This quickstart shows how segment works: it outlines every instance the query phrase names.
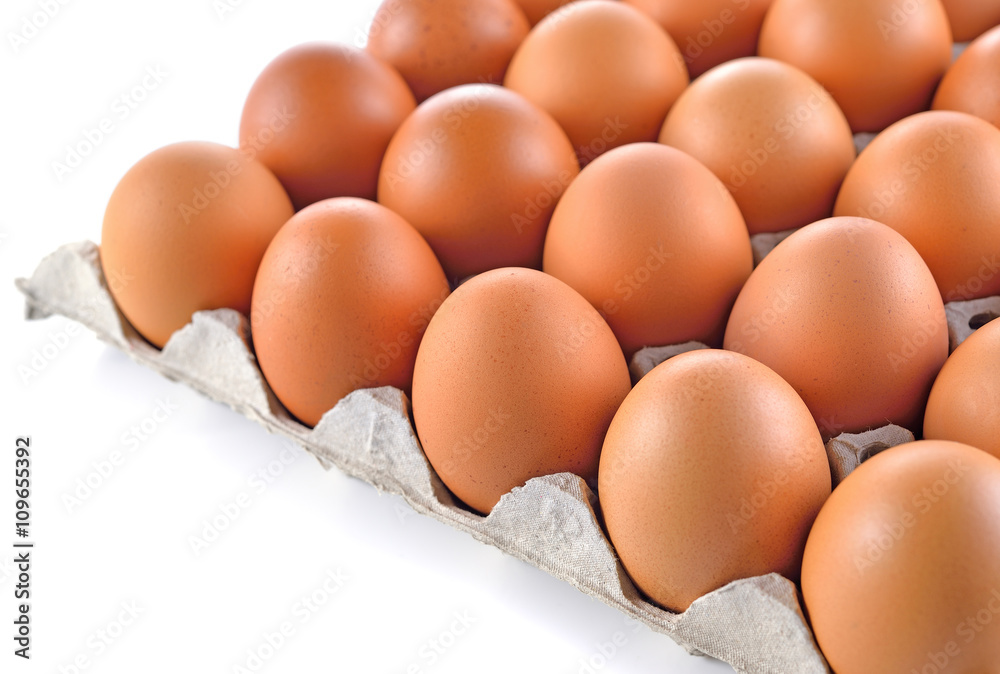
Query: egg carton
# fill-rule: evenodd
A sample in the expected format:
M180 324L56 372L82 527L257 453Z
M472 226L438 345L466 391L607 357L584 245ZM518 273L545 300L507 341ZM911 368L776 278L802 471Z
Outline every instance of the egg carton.
M795 584L776 574L736 581L695 601L686 612L676 615L647 602L631 582L598 522L596 497L581 477L566 473L537 478L505 495L488 517L478 515L458 506L425 458L411 423L408 397L401 391L390 387L356 391L342 400L312 430L298 422L284 409L266 383L251 351L248 319L229 309L196 312L191 323L173 335L162 351L151 346L126 321L114 304L101 268L98 247L90 242L64 245L41 262L31 278L15 282L26 298L26 317L31 320L58 314L81 323L136 361L221 403L302 446L327 470L335 467L384 491L401 496L416 511L439 520L567 582L676 641L690 653L712 656L747 674L818 674L829 671L804 617ZM883 449L914 439L909 431L891 426L865 434L835 437L828 446L835 477L841 479L867 457ZM970 320L1000 311L1000 297L949 308L955 339L970 331ZM690 344L662 349L645 349L633 360L631 372L637 379L668 357L705 345Z

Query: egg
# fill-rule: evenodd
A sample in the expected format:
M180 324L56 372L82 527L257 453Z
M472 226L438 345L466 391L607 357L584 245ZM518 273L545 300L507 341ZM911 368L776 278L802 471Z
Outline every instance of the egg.
M690 74L693 78L720 64L737 58L751 56L756 53L760 30L766 13L773 0L702 0L698 3L687 0L624 0L629 4L643 11L660 24L673 38L682 52Z
M820 513L808 538L802 570L802 594L817 640L832 669L839 674L868 674L872 672L996 672L1000 657L1000 461L979 450L957 443L926 441L893 447L864 463L835 490Z
M417 104L399 73L363 51L338 44L312 43L295 47L281 54L268 65L254 83L245 102L240 125L240 146L271 169L286 188L297 210L325 198L345 196L375 199L379 168L390 139Z
M927 406L923 429L925 439L954 441L970 445L990 453L1000 460L1000 320L993 320L973 333L949 358L934 383Z
M752 57L729 62L702 75L680 97L666 118L659 141L687 152L706 165L731 190L752 234L790 230L830 216L839 187L857 155L850 126L834 100L817 82L793 66L770 59Z
M753 268L753 258L746 226L734 200L717 178L699 162L679 150L652 143L639 143L618 148L602 156L586 167L565 193L555 211L546 237L543 270L573 287L603 314L627 356L644 347L698 341L719 346L731 307Z
M418 352L413 387L413 413L416 430L427 458L445 485L469 507L488 514L504 494L536 477L563 472L573 473L595 483L601 446L610 421L631 387L626 361L609 327L585 299L559 280L535 270L509 268L486 272L461 285L445 302L432 320Z
M318 202L302 210L286 223L268 247L254 285L251 324L255 351L262 372L277 397L295 417L312 427L343 397L356 389L393 386L409 393L418 346L432 316L450 292L444 273L426 242L402 217L373 202L354 198L337 198Z
M835 207L835 215L868 217L887 224L903 235L919 252L929 267L946 302L968 300L1000 294L1000 226L1000 189L1000 129L966 113L935 111L913 116L898 123L876 138L860 156L846 178Z
M293 214L292 205L277 178L264 165L235 149L209 142L182 142L163 147L142 158L124 175L111 196L104 217L100 250L103 273L116 304L135 329L153 345L163 348L173 333L188 324L196 311L229 308L249 315L253 283L259 264L273 236Z
M975 39L992 27L1000 25L1000 0L941 0L948 18L956 42L967 42Z
M452 280L506 266L541 267L545 233L557 202L580 170L567 136L547 113L517 94L494 85L465 85L442 93L423 103L404 123L388 148L380 175L378 201L405 217L428 241Z
M815 518L831 490L830 468L821 436L805 404L787 383L761 363L735 353L704 350L681 354L660 365L643 378L625 400L609 428L602 452L599 476L599 497L609 536L627 572L640 590L661 606L678 613L687 610L695 599L739 579L777 572L797 580L807 535Z
M1000 128L1000 25L987 32L980 37L967 48L946 73L938 89L932 106L934 110L951 110L965 112L981 118Z
M563 6L575 0L516 0L517 4L521 7L532 26L536 25L544 18L558 9Z
M892 423L918 431L931 386L948 355L948 332L943 304L929 270L916 251L902 236L881 223L861 218L833 218L806 226L782 242L757 267L738 297L726 329L724 345L768 365L792 385L810 409L825 437L860 432Z
M504 85L523 95L550 113L565 130L584 165L609 149L630 143L655 140L669 109L689 81L684 61L674 42L658 24L631 6L607 0L583 0L571 4L549 16L535 27L513 57Z
M939 0L774 0L762 26L758 55L784 61L802 69L828 90L841 107L855 132L878 132L902 118L928 108L935 88L951 62L952 38L947 17Z
M530 26L524 14L513 0L384 0L375 15L368 37L367 51L398 69L420 102L448 88L471 83L501 83L513 54L529 31Z

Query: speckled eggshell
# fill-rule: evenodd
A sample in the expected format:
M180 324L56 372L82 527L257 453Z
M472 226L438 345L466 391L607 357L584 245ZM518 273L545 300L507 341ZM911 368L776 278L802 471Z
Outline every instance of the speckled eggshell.
M994 320L982 327L958 347L945 364L936 380L928 402L924 423L924 435L926 439L948 440L964 443L986 451L1000 459L1000 320Z
M417 349L429 321L450 291L443 272L428 245L403 218L376 203L354 198L323 200L299 212L282 228L266 252L254 287L251 325L257 358L265 377L279 400L299 419L312 427L343 397L355 389L393 386L409 392Z
M826 438L844 432L859 432L893 423L918 432L931 386L948 355L948 331L943 303L928 269L915 250L902 236L883 224L862 218L833 218L806 226L786 239L762 261L741 291L727 325L724 347L755 358L780 374L802 396Z
M560 201L547 233L543 268L581 293L607 320L628 357L645 346L660 346L696 341L719 346L731 308L754 266L749 236L736 203L717 178L698 161L678 150L654 143L640 143L618 148L602 156L585 168Z
M278 176L298 209L325 198L348 196L375 199L379 167L391 137L417 105L405 82L395 70L363 51L341 44L311 43L292 48L275 58L257 78L245 102L240 127L240 142L242 150L255 156Z
M708 70L724 62L742 57L752 56L756 53L759 35L765 15L773 0L700 0L696 2L689 0L624 0L630 4L643 11L660 24L676 42L683 55L692 78L698 77Z
M501 83L511 58L531 28L527 19L514 0L385 0L377 11L369 31L367 51L398 69L420 102L443 90L463 84L478 83Z
M443 92L422 104L400 129L389 146L379 179L378 201L404 216L429 242L452 281L503 266L541 267L545 231L559 198L579 173L579 166L566 135L548 114L516 93L495 85L466 85Z
M828 90L841 107L855 132L878 132L900 119L928 108L936 87L952 60L952 35L945 11L938 0L835 0L774 0L762 26L758 55L784 61L804 70Z
M796 67L770 59L752 57L726 63L701 76L682 94L667 117L659 141L683 150L705 164L731 190L752 234L783 231L797 228L831 215L838 190L856 156L853 134L843 113L826 91L814 80Z
M684 612L696 598L739 579L777 572L797 581L808 531L831 489L830 467L820 434L806 406L787 383L762 364L733 352L705 350L682 354L663 363L639 381L614 418L603 447L599 477L600 501L609 536L632 580L647 596L671 611Z
M254 278L259 264L272 238L293 214L292 205L277 178L264 165L233 148L207 142L181 142L158 149L137 162L118 183L107 205L102 228L101 259L105 280L119 309L142 336L161 349L174 332L189 323L195 311L230 308L249 315Z
M515 54L505 80L505 86L520 93L550 113L566 131L584 165L606 151L629 143L655 140L668 110L690 81L684 62L674 42L657 23L632 6L606 0L580 0L549 16L536 26Z
M900 233L916 248L928 265L946 302L968 300L1000 294L1000 130L979 118L957 112L935 111L913 116L898 123L876 138L860 156L846 178L835 207L835 215L868 217L885 223Z
M951 110L969 113L987 121L1000 129L1000 25L984 34L971 44L967 48L946 73L937 91L932 107L936 110Z
M487 272L460 286L435 315L420 347L414 375L413 412L417 433L429 461L446 486L471 508L487 514L505 493L534 477L563 472L575 473L595 484L601 446L609 423L631 386L626 362L611 330L596 311L569 286L539 271L509 268Z
M956 42L967 42L975 39L991 28L1000 24L1000 0L940 0L946 12Z
M927 441L891 447L863 464L839 485L818 516L806 546L802 574L803 600L820 647L836 674L865 674L886 672L995 673L1000 656L1000 460L972 447L950 442Z

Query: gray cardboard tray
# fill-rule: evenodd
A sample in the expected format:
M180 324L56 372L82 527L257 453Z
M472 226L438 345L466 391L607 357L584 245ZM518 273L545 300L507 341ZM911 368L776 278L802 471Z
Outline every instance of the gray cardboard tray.
M159 351L144 341L123 318L112 300L101 270L98 247L90 241L63 246L42 261L30 279L17 279L17 286L26 297L26 318L38 320L57 313L79 322L141 364L229 406L273 432L291 439L317 458L326 470L333 467L406 500L416 511L439 520L567 582L676 641L691 653L713 656L748 674L818 674L829 671L802 613L795 584L777 574L738 581L698 599L684 614L672 614L645 601L627 576L595 517L596 497L580 477L565 473L535 479L505 495L489 516L483 517L458 507L425 458L411 424L408 398L396 388L357 390L328 412L314 430L302 425L284 410L265 382L250 348L247 318L232 310L200 312ZM910 432L891 426L858 436L840 436L827 445L836 482L880 449L912 440ZM948 307L954 346L972 331L968 324L976 316L1000 313L1000 298ZM703 346L698 344L642 351L631 364L636 378L673 354Z

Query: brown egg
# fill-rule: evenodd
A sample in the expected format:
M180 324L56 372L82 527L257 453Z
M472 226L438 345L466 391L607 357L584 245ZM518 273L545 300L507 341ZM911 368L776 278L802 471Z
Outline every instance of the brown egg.
M118 308L141 335L161 349L173 333L188 324L195 311L230 308L249 315L254 277L263 254L274 235L293 214L291 202L275 176L262 164L233 148L206 142L182 142L156 150L139 161L123 177L110 198L103 222L101 252L102 269Z
M984 121L964 113L936 111L913 116L898 123L876 138L860 156L845 180L835 208L835 215L868 217L887 224L899 232L916 248L928 265L946 302L978 298L1000 294L1000 157L1000 130Z
M724 62L741 57L753 56L756 52L759 34L766 13L773 0L701 0L695 3L688 0L624 0L629 4L643 11L660 24L673 38L682 52L692 78L697 77L708 70Z
M697 341L719 346L730 310L754 263L747 229L735 202L715 176L695 159L675 149L652 143L640 143L614 149L588 166L566 192L555 211L546 239L543 269L581 293L607 320L628 358L643 346L658 346Z
M754 271L738 298L728 324L724 343L726 348L748 355L771 367L793 386L808 406L825 436L834 436L842 432L860 432L892 423L918 430L930 389L948 354L948 332L943 304L928 268L904 238L885 225L861 218L834 218L809 225L779 244Z
M941 0L948 17L954 37L956 42L967 42L975 39L991 28L1000 24L1000 0Z
M890 672L995 673L1000 659L1000 461L986 453L958 443L927 441L892 447L864 463L836 489L818 516L807 543L802 572L802 589L806 607L819 645L833 670L840 674L864 674Z
M655 140L669 109L688 83L688 75L682 58L673 41L654 21L630 6L607 0L583 0L571 4L542 21L525 40L513 59L505 81L507 87L520 93L550 113L566 131L582 163L586 164L607 150L629 143Z
M513 0L384 0L376 14L368 36L368 51L398 69L420 102L443 90L463 84L480 83L501 83L513 55L531 28L524 14Z
M764 21L759 43L759 54L795 65L813 77L829 91L841 107L855 132L877 132L906 116L928 108L936 86L951 62L952 38L947 18L939 0L775 0Z
M937 378L931 392L924 421L924 438L955 441L974 446L1000 458L1000 320L994 320L982 327L958 347L945 364Z
M244 106L240 129L241 148L271 168L288 191L297 210L325 198L345 196L375 199L379 167L391 137L417 104L398 72L364 52L344 45L312 43L293 48L280 55L265 68L252 87Z
M1000 26L987 32L970 45L950 68L943 79L937 92L933 104L934 110L952 110L964 112L977 116L1000 128Z
M544 18L558 9L575 0L515 0L524 12L532 26L536 25Z
M695 599L739 579L778 572L796 581L809 529L831 490L830 468L821 436L805 404L777 374L752 359L734 353L706 350L686 353L666 361L643 378L625 400L609 428L601 456L598 492L609 536L627 572L642 592L670 611L684 612Z
M403 218L374 202L353 198L339 198L318 202L295 215L278 233L261 263L253 293L252 330L257 358L266 379L280 401L299 419L312 427L342 398L355 389L392 386L409 392L418 345L432 316L450 292L447 281L429 246Z
M698 78L680 97L666 119L659 141L687 152L706 165L730 189L745 218L751 234L791 230L831 215L839 187L857 155L850 127L836 103L818 83L797 68L778 61L753 57L726 63Z
M459 279L491 269L507 266L540 267L546 229L558 199L580 171L570 144L560 127L548 114L515 93L494 85L466 85L442 93L426 102L404 123L387 151L380 178L378 201L402 215L426 237L450 278Z
M532 478L567 471L596 483L600 450L609 422L631 386L626 362L610 328L585 300L562 282L535 270L509 268L483 273L458 288L433 318L418 353L413 388L413 411L416 429L428 459L445 485L470 507L487 514L504 494Z

